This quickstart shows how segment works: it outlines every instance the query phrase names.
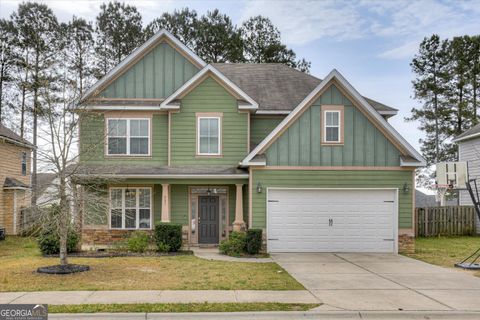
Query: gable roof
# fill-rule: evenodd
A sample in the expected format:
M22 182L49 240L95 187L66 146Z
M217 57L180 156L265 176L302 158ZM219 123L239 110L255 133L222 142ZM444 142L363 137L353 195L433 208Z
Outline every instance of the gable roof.
M401 166L424 166L426 163L422 156L375 110L337 70L333 69L327 76L285 119L258 145L254 149L240 164L242 166L248 166L253 165L252 160L258 155L264 152L267 147L287 128L295 121L297 115L310 106L312 101L316 98L317 94L323 90L331 81L336 80L365 110L379 126L387 132L394 141L404 149L403 151L408 153L411 158L408 162L400 160ZM255 165L265 165L265 162L256 162Z
M206 66L206 63L198 56L168 31L164 29L159 31L139 47L137 48L118 64L86 91L80 99L79 102L85 101L89 97L98 92L108 83L126 70L131 62L142 56L165 38L172 42L182 53L190 58L200 67Z
M217 80L221 82L225 85L227 90L230 89L234 95L237 95L240 100L238 108L246 110L256 110L258 107L258 103L247 94L239 87L228 78L211 65L207 65L194 76L184 84L165 100L160 105L160 109L163 110L179 109L180 106L177 100L187 92L198 85L200 83L208 76L213 76Z
M25 147L29 148L33 148L33 146L31 143L14 132L1 124L0 125L0 139L8 140L9 142Z
M241 88L259 104L259 109L256 114L281 113L287 114L295 108L304 98L323 81L320 79L280 63L213 63L212 65ZM385 116L391 116L396 114L398 110L385 105L369 98L365 98L369 104L373 106L377 112Z
M453 139L454 142L460 142L466 140L472 139L478 137L480 137L480 124L478 124L467 130Z
M3 188L6 189L28 189L29 187L28 185L14 178L8 177L6 177L4 181Z

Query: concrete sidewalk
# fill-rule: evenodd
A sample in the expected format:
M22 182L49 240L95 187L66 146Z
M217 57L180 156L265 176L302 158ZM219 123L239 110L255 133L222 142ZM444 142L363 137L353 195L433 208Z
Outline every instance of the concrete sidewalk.
M320 303L319 299L306 290L278 291L238 290L152 290L150 291L54 291L32 292L0 292L0 304L51 304L55 305L66 304L121 304L144 303L201 303L205 302L216 303L240 303L267 302L290 303Z
M427 319L432 320L449 320L453 319L464 320L476 320L480 318L480 314L473 312L374 312L308 312L245 312L223 313L123 313L109 313L87 314L49 314L49 319L88 319L115 320L120 319L124 320L167 319L186 320L203 319L207 320L214 319L230 319L228 320L243 319L281 320L284 319L319 319L326 320L330 319L357 320L373 319L378 320L423 320Z

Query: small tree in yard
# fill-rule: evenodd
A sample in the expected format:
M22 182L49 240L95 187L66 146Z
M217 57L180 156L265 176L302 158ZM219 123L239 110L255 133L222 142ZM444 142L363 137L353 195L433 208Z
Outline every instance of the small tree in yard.
M58 237L60 261L59 265L39 269L40 272L59 273L68 273L88 270L87 266L72 265L68 263L67 252L69 245L69 234L74 228L74 216L82 215L79 204L81 200L89 206L102 207L104 213L106 206L106 200L100 195L96 196L96 192L90 192L88 197L80 199L76 178L80 171L78 143L78 131L81 118L88 111L76 106L80 93L78 82L74 81L76 75L68 73L72 70L67 67L68 59L62 59L63 63L58 67L57 71L59 76L57 81L40 93L46 107L42 116L43 120L40 138L42 143L39 147L38 152L40 162L44 168L54 172L56 177L56 183L50 185L56 188L54 201L56 210L43 210L40 221L44 230L55 233ZM94 191L98 185L104 185L105 181L94 177L87 182L82 183L83 187ZM104 137L98 137L100 143Z

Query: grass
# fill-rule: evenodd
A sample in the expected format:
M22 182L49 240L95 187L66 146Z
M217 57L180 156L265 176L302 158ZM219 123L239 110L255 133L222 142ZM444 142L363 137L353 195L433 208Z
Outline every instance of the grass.
M91 270L87 272L68 275L57 275L37 274L36 269L41 266L53 265L58 263L58 258L48 258L42 257L33 239L17 237L7 237L6 241L0 241L0 291L14 291L99 290L248 290L301 290L305 288L275 263L260 263L213 261L206 260L191 256L151 257L84 258L69 258L70 263L90 265Z
M280 303L190 303L186 304L176 303L170 304L94 304L72 305L48 305L49 313L119 313L146 312L150 313L155 312L235 312L258 311L306 311L321 305L319 304Z
M415 254L406 254L407 256L433 264L448 267L454 267L454 264L460 262L471 254L480 247L480 237L472 237L465 236L461 237L440 237L418 238L415 241ZM474 272L476 276L480 277L480 272Z

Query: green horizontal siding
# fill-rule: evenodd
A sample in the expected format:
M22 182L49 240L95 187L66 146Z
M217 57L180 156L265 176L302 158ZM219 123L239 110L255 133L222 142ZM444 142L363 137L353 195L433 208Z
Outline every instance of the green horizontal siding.
M188 209L189 205L188 186L186 185L171 185L171 222L176 223L183 225L188 225Z
M399 166L399 160L400 152L364 115L361 111L353 105L351 101L338 90L334 84L316 100L266 151L268 165L295 166ZM344 105L344 144L335 146L321 145L322 134L321 129L321 105Z
M313 188L399 188L399 228L412 228L412 193L415 189L412 185L412 171L387 171L377 170L355 171L300 170L253 170L253 187L260 183L264 190L262 193L252 192L252 200L253 228L266 228L266 189L270 187ZM406 182L410 189L409 193L405 193L401 190Z
M247 155L248 123L248 113L238 113L237 103L236 99L227 92L221 85L211 78L207 78L202 83L186 96L182 99L180 112L172 114L171 143L171 165L230 165L235 166ZM222 157L218 158L206 158L196 157L196 113L207 113L210 112L223 113L222 126Z
M160 43L152 50L132 66L99 94L99 97L106 98L139 98L154 99L166 98L192 77L198 72L198 68L182 55L167 43Z
M88 164L129 164L138 165L142 164L163 165L167 165L168 157L168 118L166 114L154 114L152 120L152 145L151 156L147 157L109 157L105 156L105 122L104 115L100 113L83 114L80 124L80 162Z
M252 116L250 126L251 141L252 147L259 144L263 140L264 140L269 133L284 119L284 116L275 117L271 116Z

